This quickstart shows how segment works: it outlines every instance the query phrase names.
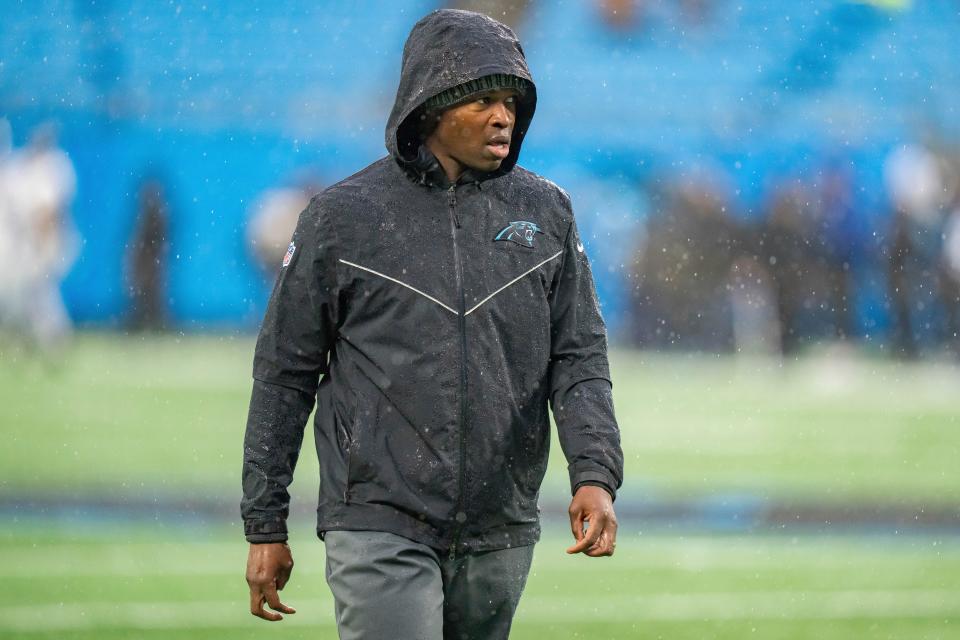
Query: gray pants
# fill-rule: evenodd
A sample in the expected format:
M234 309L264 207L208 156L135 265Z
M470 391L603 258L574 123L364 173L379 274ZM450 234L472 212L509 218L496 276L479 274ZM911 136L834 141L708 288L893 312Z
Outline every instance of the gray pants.
M511 623L531 565L534 546L529 546L457 556L453 560L429 547L390 533L366 531L330 531L325 534L327 582L334 596L336 619L341 640L487 640L508 638Z

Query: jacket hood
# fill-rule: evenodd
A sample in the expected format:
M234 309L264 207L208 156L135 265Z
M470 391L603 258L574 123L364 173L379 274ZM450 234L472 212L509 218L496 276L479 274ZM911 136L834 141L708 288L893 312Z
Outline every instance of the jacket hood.
M400 81L395 102L386 127L385 143L390 154L402 164L409 167L422 158L415 117L418 108L433 96L461 84L496 73L514 75L529 82L529 87L517 103L517 114L510 151L498 170L489 175L502 175L514 167L536 107L536 89L529 71L521 45L512 30L498 21L481 14L462 10L442 9L428 14L413 27L404 46Z

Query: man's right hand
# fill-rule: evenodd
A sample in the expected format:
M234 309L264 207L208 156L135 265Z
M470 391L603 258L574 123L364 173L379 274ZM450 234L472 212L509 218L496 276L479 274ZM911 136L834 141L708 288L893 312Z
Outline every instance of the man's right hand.
M246 578L250 591L250 608L251 614L272 622L282 620L282 616L265 609L264 602L275 611L291 614L295 613L294 609L281 603L278 594L289 580L294 564L289 546L285 543L263 543L259 544L250 544L246 573Z

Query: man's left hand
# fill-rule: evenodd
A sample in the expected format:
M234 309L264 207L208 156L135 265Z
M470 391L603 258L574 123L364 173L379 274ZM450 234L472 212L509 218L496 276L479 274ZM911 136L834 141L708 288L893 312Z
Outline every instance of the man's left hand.
M569 554L583 553L591 557L612 556L616 546L617 522L610 494L601 487L586 485L580 487L576 492L568 510L573 535L577 542L565 551ZM585 533L584 528L585 521L588 525Z

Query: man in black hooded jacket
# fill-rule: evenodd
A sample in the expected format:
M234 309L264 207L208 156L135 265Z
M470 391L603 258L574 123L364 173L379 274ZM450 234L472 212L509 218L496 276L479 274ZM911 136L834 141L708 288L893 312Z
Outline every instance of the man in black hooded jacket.
M250 547L247 572L253 614L272 621L294 611L277 598L294 565L287 544L288 493L306 422L316 400L315 437L321 475L317 529L327 548L327 579L334 596L341 638L506 638L540 532L537 499L547 462L550 404L567 461L573 497L569 512L575 543L567 552L601 556L613 554L617 527L612 502L621 483L623 461L612 401L604 328L589 267L567 195L555 185L515 164L536 106L536 91L517 38L506 26L477 13L442 9L418 21L405 44L398 95L385 132L389 155L316 196L301 216L272 294L254 356L254 384L244 446L242 514Z

